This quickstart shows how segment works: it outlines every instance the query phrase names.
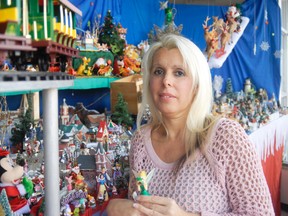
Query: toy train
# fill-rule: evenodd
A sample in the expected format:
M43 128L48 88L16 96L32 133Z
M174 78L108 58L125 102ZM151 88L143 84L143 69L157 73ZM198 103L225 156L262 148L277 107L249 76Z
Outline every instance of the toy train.
M34 65L38 65L40 71L60 71L65 72L68 67L72 67L72 57L79 57L79 51L75 48L76 32L76 14L82 16L82 12L67 0L0 0L0 64L9 59L11 64L15 66L17 70L25 70L28 63Z

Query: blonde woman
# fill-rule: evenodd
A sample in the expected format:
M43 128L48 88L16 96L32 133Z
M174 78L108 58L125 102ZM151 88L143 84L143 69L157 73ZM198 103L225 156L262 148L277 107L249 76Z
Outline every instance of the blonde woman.
M236 122L223 118L219 119L211 116L212 98L212 87L210 71L206 59L196 45L185 37L173 34L166 34L158 41L153 44L144 56L142 64L143 72L143 97L142 108L138 114L138 129L135 133L131 143L130 160L130 169L138 172L144 169L147 173L154 169L154 173L148 185L148 190L151 196L139 196L136 201L131 200L111 200L107 209L108 215L114 216L121 215L147 215L160 216L164 215L179 216L183 215L188 216L212 216L240 215L263 216L274 215L271 199L268 188L262 169L261 164L253 145L240 125ZM152 119L146 124L141 126L141 120L145 113L145 104L149 104ZM130 196L137 188L135 177L131 173L130 178L129 192Z

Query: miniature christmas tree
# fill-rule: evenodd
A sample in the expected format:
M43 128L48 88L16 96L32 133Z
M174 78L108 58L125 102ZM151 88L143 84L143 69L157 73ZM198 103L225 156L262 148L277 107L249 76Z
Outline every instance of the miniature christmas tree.
M232 82L231 78L228 78L226 82L226 96L231 99L232 97L233 99L233 89Z
M31 125L33 125L32 106L32 95L28 95L28 106L29 104L27 111L24 113L19 117L20 121L20 123L15 123L15 127L12 131L12 136L10 139L11 143L12 141L12 146L17 147L20 143L20 151L22 154L23 150L23 144L26 132L31 128Z
M117 98L117 102L115 106L115 110L112 115L111 117L112 121L118 124L118 125L122 125L127 128L133 126L133 120L132 116L128 113L128 109L127 102L124 100L123 95L124 94L118 93Z
M100 31L99 38L99 40L98 40L100 44L107 44L107 45L112 53L115 55L113 56L119 55L117 56L123 55L124 48L125 44L125 40L121 38L117 30L117 28L115 24L114 26L113 19L113 18L109 9L106 14L104 24Z

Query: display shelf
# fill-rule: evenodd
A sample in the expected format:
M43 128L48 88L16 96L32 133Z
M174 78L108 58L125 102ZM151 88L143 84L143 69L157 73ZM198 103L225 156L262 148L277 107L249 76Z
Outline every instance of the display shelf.
M38 72L18 72L10 71L8 72L0 72L0 93L22 94L26 92L33 92L51 88L66 88L74 85L74 81L75 77L62 73Z
M76 77L74 80L74 85L70 87L66 88L60 88L61 90L65 89L69 89L82 90L89 89L106 88L110 88L110 83L115 81L119 79L118 77L105 77L95 76L93 77Z
M19 91L31 91L35 90L39 91L43 91L43 133L44 135L43 140L45 148L44 153L45 171L44 175L45 189L45 215L50 216L60 215L60 205L59 198L60 194L59 185L59 162L58 123L58 88L63 87L74 86L74 77L63 73L35 72L0 72L0 93Z
M90 77L76 77L62 73L36 72L11 72L0 72L0 80L1 84L0 89L0 95L3 95L7 96L25 94L40 91L44 89L51 88L57 88L61 90L70 89L78 90L82 90L102 88L110 88L110 83L120 79L119 77L102 77L98 76ZM25 81L25 85L23 85L23 81ZM54 82L56 81L62 81L60 82Z

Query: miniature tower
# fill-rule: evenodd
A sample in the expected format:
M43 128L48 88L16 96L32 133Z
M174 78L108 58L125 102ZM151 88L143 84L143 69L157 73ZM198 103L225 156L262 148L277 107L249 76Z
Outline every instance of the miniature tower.
M63 125L67 125L69 121L69 117L68 106L66 103L66 99L64 97L63 102L63 103L61 107L60 106L60 110L61 124Z
M106 160L105 153L106 153L103 147L102 143L100 143L98 142L97 146L95 150L96 150L95 158L96 164L96 172L99 173L100 173L103 167L107 169L106 165L107 161Z

